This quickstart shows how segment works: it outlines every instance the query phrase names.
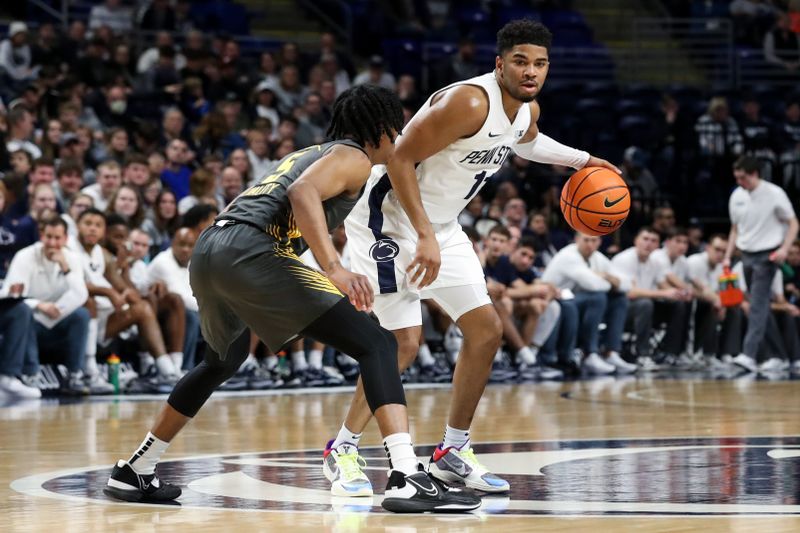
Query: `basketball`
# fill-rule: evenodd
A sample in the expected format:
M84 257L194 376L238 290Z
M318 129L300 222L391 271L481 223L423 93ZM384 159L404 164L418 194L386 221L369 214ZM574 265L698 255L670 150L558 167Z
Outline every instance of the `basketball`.
M560 201L561 209L566 220L572 228L581 233L596 236L606 235L618 229L627 218L630 208L630 196L628 187L622 177L613 171L602 167L586 167L573 174L563 187Z

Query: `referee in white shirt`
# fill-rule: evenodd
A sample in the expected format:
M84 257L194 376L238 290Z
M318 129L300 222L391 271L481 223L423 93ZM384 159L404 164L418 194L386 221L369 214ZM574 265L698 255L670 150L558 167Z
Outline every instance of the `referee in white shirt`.
M778 265L785 261L790 247L798 232L798 221L789 198L783 189L760 178L760 162L751 156L743 156L734 163L733 170L738 187L732 193L729 200L729 211L731 222L730 236L723 265L729 266L735 247L741 251L744 274L750 297L750 311L741 354L733 359L736 364L752 372L757 371L756 356L765 334L770 311L770 287Z

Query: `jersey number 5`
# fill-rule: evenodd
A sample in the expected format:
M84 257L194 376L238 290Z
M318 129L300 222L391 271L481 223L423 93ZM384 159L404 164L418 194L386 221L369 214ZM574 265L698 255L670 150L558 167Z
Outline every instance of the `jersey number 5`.
M478 190L482 184L487 178L487 171L483 171L474 176L475 182L472 187L468 193L464 198L466 200L470 200Z

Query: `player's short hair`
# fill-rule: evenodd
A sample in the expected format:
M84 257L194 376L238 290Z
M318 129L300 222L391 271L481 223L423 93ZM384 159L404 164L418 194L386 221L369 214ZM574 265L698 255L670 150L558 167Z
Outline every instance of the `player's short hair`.
M106 214L94 207L88 208L79 214L77 221L78 223L84 218L91 215L98 216L102 218L105 224L107 218Z
M137 164L148 166L148 162L147 157L142 154L136 153L128 155L124 162L124 169L132 165Z
M535 238L529 235L524 235L520 240L517 247L518 249L523 247L531 249L535 254L536 248L535 244L536 242Z
M128 225L125 219L120 215L116 213L109 213L105 215L106 221L106 226L109 227L119 225L127 226Z
M514 20L509 22L498 31L497 36L497 53L501 56L515 46L522 44L530 44L545 47L549 52L552 42L552 34L547 27L540 22L529 19Z
M656 235L660 237L659 233L651 226L643 226L637 231L636 236L637 238L643 234L644 233L651 233Z
M688 231L685 227L676 226L678 227L672 228L665 232L664 236L664 240L672 239L673 238L682 236L688 238Z
M33 161L31 169L35 170L40 167L55 167L54 159L46 157L39 157Z
M193 229L196 229L200 224L203 221L210 217L212 213L217 214L219 213L219 209L215 206L204 203L200 203L190 208L183 216L181 226Z
M734 171L737 170L741 170L748 174L760 174L761 164L755 157L745 155L740 157L734 162L733 167Z
M710 243L714 241L715 239L719 239L723 241L723 242L727 242L729 238L730 237L726 234L720 233L716 233L712 235L711 235L708 241Z
M379 146L381 137L384 133L391 137L394 132L398 133L402 130L404 123L402 104L395 93L385 88L372 85L358 85L345 90L334 102L331 124L327 132L328 136L333 139L351 139L363 147L367 142L376 147Z
M40 228L42 231L47 227L53 227L60 226L64 229L65 235L68 231L68 227L66 221L56 214L54 214L43 219L40 223Z
M502 224L498 223L491 228L487 234L487 238L493 234L497 234L506 237L507 239L511 239L511 234L508 228Z
M65 159L67 158L61 160L57 169L57 177L68 175L77 174L83 176L83 168L79 161L75 159Z
M112 159L110 159L100 163L97 167L98 170L102 169L106 169L111 172L115 171L117 172L121 172L121 168L118 162Z

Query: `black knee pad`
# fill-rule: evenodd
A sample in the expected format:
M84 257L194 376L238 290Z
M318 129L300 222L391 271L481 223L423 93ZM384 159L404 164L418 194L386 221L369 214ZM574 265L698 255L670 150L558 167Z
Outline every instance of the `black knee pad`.
M301 333L329 345L359 361L366 399L373 412L384 404L406 404L405 397L399 374L397 355L397 341L393 334L380 326L364 314L356 311L344 297L340 302L306 328Z

